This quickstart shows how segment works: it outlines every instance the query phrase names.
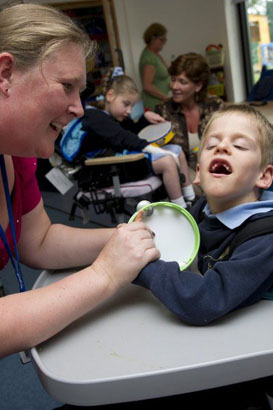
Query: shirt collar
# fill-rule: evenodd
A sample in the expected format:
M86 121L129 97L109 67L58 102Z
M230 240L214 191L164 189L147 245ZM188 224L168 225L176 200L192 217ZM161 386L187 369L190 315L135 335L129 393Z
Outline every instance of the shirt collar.
M94 106L90 105L87 105L85 108L87 109L85 110L94 109L98 110L98 108ZM102 111L109 115L111 114L109 112L105 110L100 110Z
M211 213L207 203L204 209L205 214L210 218L216 218L227 227L230 229L233 229L239 226L247 219L252 216L256 214L268 212L273 210L273 191L264 191L260 201L253 202L240 205L237 206L216 214Z
M180 104L179 104L174 101L173 102L172 96L167 102L167 106L169 102L169 109L170 109L172 113L179 114L183 116L185 116L185 114L181 111L181 107ZM205 102L201 101L203 102L198 103L199 107L200 114L200 118L202 118L205 111Z

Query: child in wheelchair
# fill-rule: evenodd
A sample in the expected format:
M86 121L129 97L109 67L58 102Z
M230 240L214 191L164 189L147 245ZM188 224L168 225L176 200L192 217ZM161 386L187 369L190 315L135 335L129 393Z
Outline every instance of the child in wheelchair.
M79 150L79 154L94 152L98 155L109 156L117 153L144 152L150 160L151 170L153 174L161 176L170 201L184 207L188 206L186 202L193 201L195 197L194 191L189 179L187 162L184 154L179 146L172 144L168 144L161 148L153 146L146 141L138 137L137 133L147 125L159 123L165 121L162 117L155 113L147 111L136 123L129 118L132 108L139 98L139 94L135 84L131 78L123 74L115 75L115 70L111 69L106 75L102 83L102 94L97 107L89 106L86 107L84 116L81 120L82 131L84 134ZM138 176L136 166L136 180Z

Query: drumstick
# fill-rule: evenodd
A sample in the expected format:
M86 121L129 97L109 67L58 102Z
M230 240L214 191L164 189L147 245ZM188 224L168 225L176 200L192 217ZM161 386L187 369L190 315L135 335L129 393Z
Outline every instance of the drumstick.
M153 207L148 207L148 209L146 206L151 204L150 201L144 200L140 201L137 205L136 209L138 210L136 211L140 211L144 206L146 209L145 208L144 212L141 216L143 217L144 215L147 216L151 216L153 213Z
M135 219L136 222L142 222L144 214L144 211L142 210L140 211L139 211Z
M140 210L137 215L135 219L135 222L141 222L143 221L143 217L145 213L145 211L144 210ZM151 232L152 238L156 237L155 236L155 234L152 230Z

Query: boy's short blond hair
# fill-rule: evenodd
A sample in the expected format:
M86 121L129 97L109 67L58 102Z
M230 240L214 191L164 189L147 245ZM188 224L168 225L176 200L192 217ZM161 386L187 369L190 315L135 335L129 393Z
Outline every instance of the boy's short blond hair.
M248 118L254 122L252 123L256 125L260 137L259 140L261 151L261 168L263 168L267 165L273 165L273 125L266 119L264 115L252 106L247 104L226 104L217 111L213 113L209 121L204 130L203 135L201 139L199 153L199 157L201 153L204 145L205 139L209 129L214 120L224 115L229 114L239 114L250 117Z

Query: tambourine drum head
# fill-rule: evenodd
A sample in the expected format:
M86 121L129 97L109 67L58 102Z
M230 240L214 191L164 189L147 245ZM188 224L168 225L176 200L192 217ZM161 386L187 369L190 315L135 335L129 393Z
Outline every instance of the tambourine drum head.
M149 143L160 146L166 144L173 138L174 134L172 130L172 126L171 122L163 122L165 123L153 124L149 125L143 129L142 129L138 135L139 137L148 141Z
M142 221L150 227L150 228L155 234L154 240L157 247L161 253L161 259L167 261L176 261L179 263L181 271L185 269L192 263L196 256L200 245L200 236L198 227L193 217L183 208L174 204L166 202L156 202L141 208L144 212ZM145 210L152 206L154 212L149 217ZM132 216L129 222L133 222L140 210Z

